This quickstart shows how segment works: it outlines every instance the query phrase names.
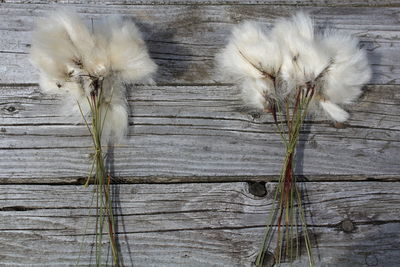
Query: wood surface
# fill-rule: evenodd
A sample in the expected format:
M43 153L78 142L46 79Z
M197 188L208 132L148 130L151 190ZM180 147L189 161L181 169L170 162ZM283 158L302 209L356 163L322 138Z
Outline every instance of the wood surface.
M158 75L156 80L158 84L205 84L225 82L215 75L214 60L214 55L225 44L233 25L241 21L253 19L269 28L276 18L289 15L301 9L294 5L139 5L132 6L122 5L88 5L73 5L77 11L96 27L96 21L105 16L118 14L134 20L145 34L152 55L159 67ZM378 8L366 7L333 7L329 6L319 7L311 6L303 9L312 14L318 27L323 29L332 27L359 37L363 46L369 51L368 55L374 74L371 83L376 84L399 84L400 67L399 18L400 7L382 7ZM3 65L0 69L0 83L37 83L38 77L37 72L30 64L27 57L30 44L31 32L34 27L36 19L55 9L58 5L28 4L2 4L0 11L0 19L2 26L0 33L0 59Z
M129 135L126 141L114 149L112 154L116 178L137 180L143 177L148 181L150 176L157 180L178 177L196 177L200 182L214 177L224 177L228 180L241 176L271 177L279 173L283 154L283 146L269 115L253 116L240 110L241 104L236 95L230 95L231 86L139 86L130 91L129 100L131 108ZM42 178L63 177L70 181L86 176L91 163L89 159L93 151L88 133L80 118L66 118L56 112L61 102L47 96L41 96L37 86L10 86L1 88L4 92L0 98L2 120L0 146L2 150L0 164L0 179L4 182L41 182ZM399 174L400 140L399 100L396 86L368 86L366 95L350 110L353 116L344 129L335 129L330 121L316 117L312 123L306 125L301 139L296 170L297 174L312 177L327 174L333 177L347 175L375 175L378 179Z
M270 28L275 18L289 15L300 9L310 12L320 30L333 27L359 37L362 46L366 48L374 76L364 89L364 94L356 104L346 107L352 118L342 127L338 128L318 113L305 124L300 141L295 173L301 178L308 223L313 234L313 250L319 266L400 266L400 30L400 1L250 0L172 0L61 1L23 0L2 0L0 7L0 266L94 266L92 225L94 221L90 190L81 186L89 171L92 149L88 133L81 120L59 114L60 98L40 94L37 71L29 64L28 55L35 20L61 5L73 8L95 26L102 17L117 14L133 19L144 33L152 57L159 66L155 85L130 85L127 90L130 109L128 138L110 152L109 161L115 180L113 195L118 221L119 241L125 266L253 266L267 216L271 210L273 190L282 162L283 147L269 115L251 112L243 108L235 85L220 78L214 67L214 56L225 43L232 26L243 20L253 19ZM250 181L264 181L267 185L255 183L262 196L248 187ZM294 266L307 266L303 250L302 257Z
M127 266L249 266L254 261L263 230L263 223L272 204L274 184L268 184L266 197L256 197L250 193L246 183L186 183L182 184L160 185L151 184L139 185L125 184L114 187L114 194L119 223L118 231L124 262ZM314 239L314 253L319 266L394 266L398 261L398 251L400 247L400 201L399 194L400 186L398 182L310 182L303 184L305 195L305 208L309 211L307 220ZM17 185L0 186L2 214L0 242L1 260L3 264L17 263L39 266L74 265L80 253L81 255L80 265L93 264L93 259L87 256L93 241L92 229L85 230L85 224L94 223L93 211L90 207L91 189L85 189L81 186ZM307 262L303 256L294 266L306 266ZM341 225L346 221L353 226L345 228Z

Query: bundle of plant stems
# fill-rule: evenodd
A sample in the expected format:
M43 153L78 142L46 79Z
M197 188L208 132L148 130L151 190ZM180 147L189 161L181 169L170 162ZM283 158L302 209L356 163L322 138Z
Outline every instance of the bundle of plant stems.
M320 32L315 32L313 22L308 14L300 12L291 17L279 19L268 33L258 23L247 21L235 27L227 45L217 56L217 65L221 74L240 83L241 94L245 104L251 108L271 113L285 148L283 164L274 197L275 205L268 218L265 233L255 262L256 266L262 266L269 247L276 239L275 259L278 266L284 261L292 261L300 256L303 245L307 253L309 266L314 266L310 236L307 227L306 217L302 201L302 195L297 183L294 171L296 149L305 118L317 117L328 118L336 122L345 122L350 116L339 104L352 104L360 96L362 87L370 78L371 73L365 50L359 48L357 39L347 34L330 29ZM299 236L304 236L304 242L300 242Z
M304 238L304 242L311 267L313 264L310 237L308 233L305 215L302 205L302 198L301 193L296 183L296 177L294 174L294 160L297 146L303 123L307 115L308 106L315 92L313 86L309 86L303 89L298 89L295 98L294 108L291 108L287 99L284 103L274 102L276 110L272 110L273 114L278 113L274 118L278 116L281 120L275 122L285 147L285 154L277 188L276 187L274 201L278 201L277 205L271 213L271 217L268 222L268 226L265 232L261 246L256 261L256 266L262 266L267 248L273 231L272 227L275 221L277 225L277 247L276 254L277 262L280 263L284 255L291 261L299 256L299 251L298 228L299 222ZM300 222L297 221L300 217Z
M96 266L102 265L103 257L103 242L104 228L107 228L114 266L122 266L115 230L115 219L110 188L112 181L105 164L107 148L123 141L127 131L128 119L128 109L125 92L127 83L152 81L150 76L156 71L156 65L150 58L145 44L141 35L133 22L115 17L99 22L97 28L89 30L85 23L73 12L66 10L59 10L47 17L39 20L33 33L32 47L30 53L30 59L34 66L40 70L40 80L39 84L43 93L58 95L63 102L60 114L72 117L78 123L83 120L87 127L93 142L94 155L91 169L85 185L89 186L90 182L94 181L96 200L96 223L95 227L96 259Z
M93 88L90 95L87 100L90 107L91 124L89 124L80 106L79 107L83 118L91 135L95 151L94 153L92 166L84 187L88 187L91 180L92 179L93 169L95 169L94 181L96 198L96 252L96 261L97 265L101 265L103 231L105 219L108 226L108 234L110 242L114 265L115 266L120 266L119 253L115 233L115 219L113 213L113 206L110 192L111 177L108 173L105 166L105 153L103 153L102 134L106 115L102 116L102 106L106 105L106 112L108 111L109 105L102 102L102 94L103 90L102 85L102 80L93 80Z

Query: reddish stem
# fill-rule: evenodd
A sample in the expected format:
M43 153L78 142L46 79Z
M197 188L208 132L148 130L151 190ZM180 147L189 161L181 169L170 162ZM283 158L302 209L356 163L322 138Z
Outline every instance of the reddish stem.
M289 155L287 163L285 167L284 186L284 191L290 191L292 183L292 175L293 177L292 167L293 153L292 151Z

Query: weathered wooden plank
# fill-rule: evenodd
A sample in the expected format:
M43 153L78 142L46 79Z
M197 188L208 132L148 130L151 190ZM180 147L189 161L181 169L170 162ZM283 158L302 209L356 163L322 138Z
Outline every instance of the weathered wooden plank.
M274 184L267 184L267 194L265 198L255 197L249 193L246 183L229 183L219 184L206 184L150 185L118 185L115 189L121 248L125 264L131 266L249 266L254 261L263 230L263 224L270 209ZM315 255L319 266L392 266L397 266L400 262L396 254L400 247L400 211L400 183L365 182L353 183L323 183L305 183L306 193L305 203L309 224L313 234ZM57 186L1 185L0 190L0 265L27 264L34 266L73 265L83 248L80 264L88 264L94 258L86 253L93 244L92 230L84 231L90 206L91 190L75 186ZM349 221L349 227L342 228L342 221ZM294 266L304 266L304 260ZM93 222L94 218L90 218L89 225Z
M249 19L254 19L269 27L277 17L289 15L297 10L296 6L286 5L224 5L206 6L176 5L140 5L130 8L124 6L84 5L77 5L77 10L89 20L94 18L94 25L99 18L112 14L119 14L133 18L147 35L146 39L152 56L160 67L156 81L160 83L182 83L189 84L222 82L215 74L213 57L223 45L228 37L232 26L238 22ZM398 84L400 75L400 45L398 32L399 8L395 7L376 8L366 7L307 7L313 15L318 26L323 27L330 25L349 33L359 36L363 44L367 48L374 75L371 84ZM28 61L27 57L30 41L30 35L36 19L55 7L51 5L39 5L3 4L0 13L0 20L2 24L0 31L0 59L3 64L0 68L0 83L36 83L38 79L36 72Z
M253 227L261 227L271 207L276 183L266 183L266 197L256 197L250 193L247 183L196 183L174 184L122 184L114 185L114 197L120 199L117 203L120 216L128 218L132 215L132 220L127 219L125 223L125 232L167 231L181 229L223 228L234 227L238 228ZM305 195L304 204L309 213L308 217L310 226L329 227L338 226L343 220L347 219L358 225L365 224L375 224L398 220L400 215L400 182L305 182L300 185ZM46 230L55 225L62 223L66 230L76 234L83 222L91 207L92 188L87 188L77 185L0 185L0 212L4 215L0 224L0 229L4 230L12 228L17 230L38 229ZM59 218L60 222L53 224L51 220L40 225L33 225L29 220L42 218L50 217ZM10 225L14 217L21 218ZM152 223L139 223L139 222L152 220Z
M253 176L258 179L277 175L281 165L283 147L269 115L253 116L244 111L240 111L241 103L237 95L231 94L231 86L138 86L130 91L128 98L131 106L130 126L128 140L114 150L114 163L118 178L139 181L141 176L147 182L177 181L174 179L196 179L206 181L214 177L219 180ZM24 182L20 178L29 179L29 183L38 178L56 179L52 182L74 181L85 176L90 166L91 143L85 126L70 118L61 117L58 112L59 100L45 96L41 96L36 86L18 87L1 87L0 102L0 136L0 178L3 183ZM332 175L345 175L344 179L348 179L350 175L359 175L358 179L366 179L371 175L382 175L384 180L400 173L399 156L399 104L398 89L393 86L370 86L362 99L351 110L353 116L345 129L335 129L331 123L315 117L315 122L306 125L301 140L298 166L295 173L317 177Z
M206 123L210 126L220 125L224 120L233 127L232 123L247 123L242 128L250 123L254 127L262 127L262 132L273 130L274 126L269 126L264 124L272 122L270 114L258 114L244 109L238 90L234 84L219 85L171 86L131 86L127 88L127 98L130 105L130 110L133 117L131 124L141 124L141 120L162 118L169 119L192 120L195 125L197 120L217 119L218 124ZM58 111L62 101L55 97L42 95L37 85L30 85L26 86L18 85L4 86L0 87L0 104L1 126L47 125L63 124L67 126L78 123L76 118L67 118ZM399 130L400 92L397 86L367 86L364 90L364 95L353 105L347 107L351 114L351 119L347 126L351 127L366 127L393 130ZM323 123L327 118L320 114L312 118L314 122ZM182 121L176 120L174 124L178 124Z
M257 242L263 233L263 228L233 229L194 230L122 234L120 241L124 266L152 267L161 266L171 267L180 266L191 266L202 267L217 266L250 267L255 260L257 248ZM342 266L346 267L355 266L398 266L399 234L400 223L388 223L371 227L370 225L359 225L354 233L348 234L335 229L325 228L310 228L323 242L318 243L318 249L314 249L317 259L318 266ZM0 263L4 266L76 266L77 260L80 255L79 266L95 266L95 257L88 254L94 255L93 246L93 236L87 236L82 243L82 235L74 236L64 235L61 230L29 230L23 231L3 231L0 235L1 258ZM281 266L291 266L302 267L307 266L307 261L304 256L293 264L282 264ZM110 267L111 259L108 255L108 262ZM78 246L83 243L82 249Z
M220 1L216 0L113 0L115 1L107 0L91 0L87 1L79 0L47 0L49 1L41 0L3 0L2 3L25 4L72 4L76 5L87 4L121 5L127 6L128 5L234 5L238 4L243 5L249 4L254 5L279 5L308 6L355 6L359 7L364 6L372 6L374 7L381 6L385 7L390 6L400 6L399 1L395 0L363 0L352 1L344 0L333 0L329 1L325 0L308 0L304 1L292 0L224 0Z
M274 130L274 126L268 126L272 122L270 114L258 114L244 109L238 90L235 85L227 84L225 85L168 86L132 86L127 88L127 96L132 117L131 124L139 124L144 123L146 119L175 119L175 124L184 124L185 120L193 120L194 126L197 120L210 120L210 123L202 123L211 126L216 126L227 122L231 127L236 123L246 123L240 128L243 128L250 123L254 127L261 127L262 132ZM22 86L18 85L6 86L2 85L0 89L0 104L1 126L55 125L60 124L67 126L75 124L79 121L75 118L67 118L58 111L61 104L60 99L50 96L42 95L37 85ZM347 126L351 127L367 127L385 130L399 130L400 92L397 86L369 86L364 89L364 94L356 104L347 107L351 114L351 119ZM314 122L321 123L326 122L326 118L320 113L312 118ZM219 122L212 124L213 119Z
M85 127L70 118L61 117L57 112L60 100L38 94L36 71L26 61L34 19L55 7L52 2L70 3L89 20L112 14L121 14L134 19L146 33L151 55L161 67L157 77L158 86L136 86L128 95L131 112L128 141L114 150L111 164L119 181L139 183L209 181L214 184L132 185L115 185L114 195L117 208L120 242L125 266L250 266L255 258L266 216L270 210L274 184L268 182L266 198L251 195L245 183L214 183L220 181L266 180L275 178L281 165L282 146L269 116L244 112L237 96L231 93L232 87L214 75L213 56L224 43L233 24L246 19L256 19L270 27L274 18L292 13L301 5L313 13L319 26L324 27L329 23L345 31L359 36L368 51L374 74L371 84L398 84L400 75L399 1L350 1L230 0L220 1L154 0L80 1L5 0L6 4L0 4L0 142L0 183L31 183L36 185L0 185L0 266L75 266L79 253L83 253L79 266L93 264L93 234L84 230L90 209L90 189L72 185L54 186L37 184L81 183L89 168L91 147ZM400 248L399 182L305 182L307 218L314 237L314 252L318 257L317 266L399 266L398 252ZM376 86L372 85L358 104L350 108L352 117L345 129L336 129L319 117L307 127L301 139L299 156L303 160L297 164L296 173L305 175L312 180L366 180L399 181L400 166L399 161L399 91L396 85ZM293 266L305 266L305 259ZM351 222L345 227L341 227L344 221ZM92 256L84 254L92 248Z

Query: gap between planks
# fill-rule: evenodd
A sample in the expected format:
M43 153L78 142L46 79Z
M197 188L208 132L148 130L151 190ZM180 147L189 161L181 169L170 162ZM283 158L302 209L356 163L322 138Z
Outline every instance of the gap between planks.
M248 182L260 182L262 183L277 182L280 177L267 175L265 176L195 176L191 177L187 176L179 177L166 177L162 176L158 177L153 176L143 177L114 177L112 183L117 185L118 184L176 184L199 183L225 183ZM400 174L398 175L317 175L297 175L298 182L302 183L317 182L396 182L400 182ZM13 178L0 178L0 185L81 185L85 184L87 177L81 176L83 177L68 177L46 178L42 178L38 177L17 179Z

